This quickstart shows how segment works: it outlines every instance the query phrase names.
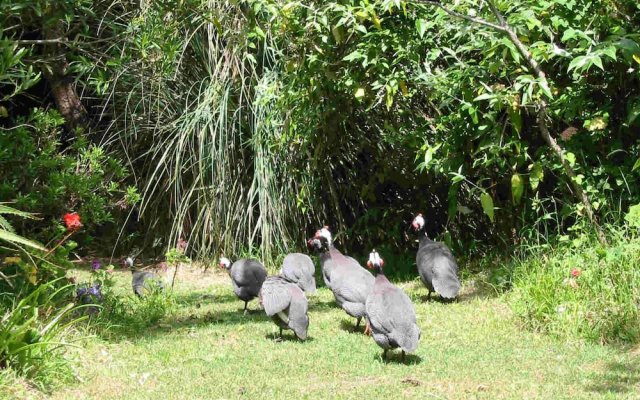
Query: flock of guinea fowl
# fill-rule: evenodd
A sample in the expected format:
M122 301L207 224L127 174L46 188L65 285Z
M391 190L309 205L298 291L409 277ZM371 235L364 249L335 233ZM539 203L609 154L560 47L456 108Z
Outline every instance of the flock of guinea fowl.
M364 317L366 322L365 330L383 350L382 358L386 359L388 350L401 349L403 361L406 353L413 353L417 348L421 332L416 322L415 309L410 299L404 291L390 282L384 275L384 262L375 249L370 253L367 266L375 275L364 268L354 259L341 253L333 244L330 230L325 226L317 231L313 238L308 240L308 245L317 252L325 285L332 291L336 302L347 314L357 319L356 329ZM246 314L248 302L257 297L265 312L280 329L280 338L284 329L292 330L298 339L306 340L309 324L307 295L316 291L314 264L310 257L301 253L293 253L286 256L279 274L269 277L264 266L255 259L242 259L232 262L224 256L220 258L219 265L227 270L232 282L235 295L245 302L243 310ZM456 297L460 288L457 264L446 244L430 240L426 234L420 240L416 260L418 272L429 293L435 292L445 299L452 299ZM424 229L425 220L419 213L412 222L413 229L418 232ZM134 275L134 292L152 275L139 276L138 283Z

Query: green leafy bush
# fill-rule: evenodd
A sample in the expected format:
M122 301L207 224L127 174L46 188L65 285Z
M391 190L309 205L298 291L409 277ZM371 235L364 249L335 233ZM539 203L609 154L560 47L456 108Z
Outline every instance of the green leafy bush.
M0 198L14 201L16 207L24 211L38 214L40 218L27 224L23 223L18 227L23 234L35 233L44 243L65 230L60 223L60 217L67 212L75 211L81 214L89 231L93 228L115 220L114 216L136 203L140 199L135 189L125 185L124 181L128 174L120 162L105 152L101 146L88 140L87 136L64 133L62 126L65 121L56 110L45 111L36 107L28 117L17 117L13 129L0 130ZM82 234L78 239L86 242L93 240L90 236Z
M529 328L568 338L578 337L601 343L618 342L634 342L640 339L640 257L640 240L619 236L611 246L604 248L596 244L595 240L588 240L569 242L551 251L546 249L544 254L532 255L517 263L513 271L513 283L512 304L514 312Z

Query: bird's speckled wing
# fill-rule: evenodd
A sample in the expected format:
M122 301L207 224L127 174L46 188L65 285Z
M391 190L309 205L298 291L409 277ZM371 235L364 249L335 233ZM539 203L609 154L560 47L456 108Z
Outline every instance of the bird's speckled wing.
M260 299L266 314L271 317L272 316L287 309L291 303L291 294L289 288L290 283L279 277L269 277L264 281L260 294Z

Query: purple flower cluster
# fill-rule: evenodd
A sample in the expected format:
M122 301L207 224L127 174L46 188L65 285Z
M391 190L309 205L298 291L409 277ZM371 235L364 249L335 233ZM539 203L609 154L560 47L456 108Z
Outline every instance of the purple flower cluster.
M91 263L92 270L95 271L99 270L101 268L101 264L99 260L98 259L94 259Z
M102 295L101 288L100 284L97 283L92 286L88 287L80 287L76 289L76 295L78 299L81 304L96 304L102 301L103 296Z

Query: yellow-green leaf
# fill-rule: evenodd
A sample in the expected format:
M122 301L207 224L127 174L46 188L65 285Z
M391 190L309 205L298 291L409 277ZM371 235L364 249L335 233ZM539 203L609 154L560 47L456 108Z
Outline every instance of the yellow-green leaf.
M364 88L358 88L355 93L355 98L359 98L357 99L364 97L365 93L365 92Z
M331 29L332 33L332 34L335 40L338 44L342 42L344 37L342 29L343 28L339 26L335 26Z
M590 131L604 130L607 126L607 121L602 117L597 117L590 120L585 123L585 127Z
M494 204L492 198L487 192L483 192L480 197L481 204L484 212L489 218L491 222L494 222Z
M391 108L393 104L393 93L388 89L387 88L386 95L386 103L387 109L391 109Z
M544 175L543 169L541 165L539 163L535 163L529 166L530 170L531 170L529 180L531 188L535 191L539 185L540 182L543 181Z
M515 204L519 204L523 194L524 188L524 181L522 177L517 173L513 174L511 179L512 191L512 199Z
M381 29L381 23L380 19L376 16L374 16L372 21L374 25L377 29Z
M634 60L639 64L640 64L640 55L634 54L633 57Z
M404 96L408 96L409 92L408 93L408 89L404 80L400 80L399 84L401 91L403 95Z

